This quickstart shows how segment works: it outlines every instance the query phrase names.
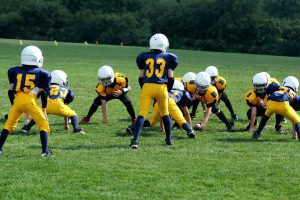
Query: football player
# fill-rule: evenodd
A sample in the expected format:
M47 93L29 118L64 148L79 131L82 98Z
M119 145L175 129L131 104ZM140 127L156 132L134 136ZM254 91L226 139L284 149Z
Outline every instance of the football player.
M244 98L246 102L250 107L251 108L247 111L247 115L249 122L248 126L246 127L246 131L252 132L257 122L257 117L262 116L263 116L266 110L265 105L266 98L268 97L267 93L267 89L266 91L268 85L273 83L277 85L276 87L280 87L279 86L276 81L274 81L270 82L270 81L264 72L262 72L254 75L252 81L253 86L250 90L245 93ZM283 132L282 125L281 127L282 116L281 116L277 114L275 116L276 118L275 130L279 133Z
M106 103L111 100L116 99L120 100L125 106L131 118L132 123L127 129L127 131L131 131L134 123L136 119L135 112L131 101L128 95L128 93L131 89L130 85L128 85L128 78L124 75L118 72L114 73L112 67L106 65L99 68L97 76L100 82L96 85L96 91L98 95L95 99L89 110L87 115L81 121L81 123L89 123L91 117L97 110L100 105L102 109L102 123L107 125L107 120Z
M279 114L290 120L293 124L299 140L300 136L300 117L292 107L290 104L294 99L295 98L298 91L299 86L299 82L297 78L293 76L289 76L284 79L282 86L278 86L280 85L274 83L269 85L266 90L267 90L268 97L266 105L267 108L265 113L260 122L258 129L253 133L252 137L254 140L258 140L260 138L262 130L263 130L269 119L274 113Z
M68 81L67 75L64 71L60 70L55 70L51 72L51 83L50 81L51 86L47 101L47 106L46 110L47 114L50 114L62 116L66 119L66 118L70 118L71 119L71 123L73 127L73 132L76 134L85 134L85 133L82 129L78 128L78 117L75 111L71 109L68 105L72 102L74 98L74 94L72 90L68 88L67 89ZM23 127L22 130L23 132L28 133L33 125L35 124L35 120L31 120L28 124ZM69 128L68 127L68 123L64 122L65 129Z
M139 138L143 125L148 113L150 107L154 99L156 100L164 126L166 134L166 145L172 145L171 136L171 120L169 115L168 104L168 93L172 88L174 82L173 71L177 66L179 62L177 56L171 53L166 52L169 46L169 42L166 36L159 33L152 36L149 41L150 51L140 53L137 57L136 62L140 72L139 77L139 82L142 89L140 96L140 108L139 115L136 122L134 130L134 136L131 142L130 146L134 149L138 148L139 144Z
M9 112L7 121L5 122L4 127L1 133L0 140L0 154L4 153L3 152L3 146L7 138L8 134L13 132L17 125L19 119L22 113L28 113L36 122L38 126L42 148L42 156L45 157L50 156L54 156L52 152L48 150L48 134L50 131L49 125L47 121L46 107L47 105L47 94L50 89L50 83L51 77L50 73L45 70L41 69L43 64L43 58L41 50L35 46L27 46L22 50L21 57L21 66L12 67L8 71L8 77L10 86L8 91L8 95L12 106ZM41 96L42 104L42 108L39 107L36 101L38 93L42 92L44 95Z
M191 124L191 119L189 115L188 108L188 107L191 103L191 98L190 94L186 91L185 92L183 84L180 81L176 80L175 79L172 90L169 93L169 100L168 107L170 115L175 121L179 126L180 128L182 127L186 132L189 138L195 138L195 135L192 129ZM158 105L159 104L155 103L151 116L150 120L145 120L143 127L155 126L160 117Z
M210 75L206 72L199 72L196 76L195 82L196 86L196 91L193 96L193 99L196 99L203 103L205 103L207 107L207 109L205 113L205 117L202 123L200 121L197 127L197 129L202 130L206 127L208 121L211 114L212 113L216 114L219 119L226 125L228 131L233 131L233 122L229 122L223 112L219 109L218 104L218 99L219 97L217 89L212 85L211 84L211 80Z

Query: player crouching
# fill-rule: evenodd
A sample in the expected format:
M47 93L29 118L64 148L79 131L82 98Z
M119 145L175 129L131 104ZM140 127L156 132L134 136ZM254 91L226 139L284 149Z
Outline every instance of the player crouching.
M226 125L228 131L233 131L233 122L229 122L223 112L219 109L218 104L218 98L219 98L217 89L213 86L211 84L211 80L210 75L206 72L199 72L196 76L195 82L196 86L196 90L193 96L193 99L196 99L206 104L207 108L207 110L205 113L205 117L202 123L195 125L195 129L199 130L203 130L205 128L209 118L211 114L212 113L216 114L221 121Z
M46 110L47 114L50 114L62 116L66 118L70 118L71 119L71 123L73 127L73 132L76 134L85 134L85 133L82 129L78 128L78 117L75 111L71 109L68 105L72 102L74 98L74 94L71 89L67 88L68 81L67 76L67 75L64 71L60 70L55 70L51 72L51 80L50 85L51 83L50 94L48 95L47 102L47 106ZM35 122L36 121L32 120L27 124L29 125L25 125L22 129L23 132L27 133L35 123ZM66 128L66 123L65 126Z

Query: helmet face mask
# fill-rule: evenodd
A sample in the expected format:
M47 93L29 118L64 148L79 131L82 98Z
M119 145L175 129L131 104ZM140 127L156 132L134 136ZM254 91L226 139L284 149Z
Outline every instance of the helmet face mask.
M258 73L254 75L252 81L254 89L255 92L259 94L261 94L265 92L269 83L269 80L267 76L263 73Z
M215 85L217 80L217 76L213 76L215 77L211 77L211 84L214 85Z
M168 39L164 34L158 33L154 35L150 38L149 45L151 50L159 50L163 52L166 52L168 47L169 47L169 43Z
M27 65L41 67L43 66L43 58L41 50L38 47L34 46L27 46L22 50L21 57L21 64L23 65Z
M196 76L195 82L196 84L197 91L198 91L200 95L204 95L210 86L211 84L211 80L210 75L206 72L199 72Z
M101 83L105 86L107 86L111 85L114 81L114 73L113 69L109 66L105 66L107 65L100 67L98 71L98 78Z

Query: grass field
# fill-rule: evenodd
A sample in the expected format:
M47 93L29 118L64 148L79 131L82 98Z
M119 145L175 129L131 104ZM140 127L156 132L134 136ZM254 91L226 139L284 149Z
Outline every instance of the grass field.
M55 154L54 158L42 159L39 137L35 126L29 135L21 133L20 128L25 124L22 118L15 133L9 137L4 147L4 154L0 159L0 199L140 199L298 199L300 190L300 165L299 142L292 140L290 133L292 129L290 122L283 124L286 134L276 134L274 128L274 118L269 122L262 136L262 141L252 142L250 133L241 131L248 125L245 114L248 108L242 97L251 86L252 76L257 72L266 71L281 82L286 75L293 75L300 78L300 58L241 54L178 50L170 49L180 58L180 64L174 73L180 77L189 71L198 72L213 64L219 68L219 74L228 80L227 93L240 120L235 123L235 133L225 133L225 127L214 115L210 120L205 131L198 132L195 140L188 139L183 130L173 131L174 145L170 147L164 146L164 137L157 126L143 131L139 150L130 150L129 145L131 137L124 130L131 122L126 110L119 101L108 102L108 125L101 125L101 109L93 116L90 124L80 126L88 133L84 135L75 135L70 131L63 131L63 117L49 116L51 131L49 146ZM7 96L8 83L6 74L8 68L19 64L21 50L27 44L35 44L42 49L44 56L44 70L62 69L67 73L70 81L69 85L76 95L71 107L76 111L80 118L87 114L89 107L96 96L95 89L98 80L96 76L98 68L102 65L111 65L115 70L126 74L133 89L130 93L137 114L139 105L138 69L135 63L136 54L147 49L146 47L99 46L68 43L60 43L56 46L49 42L24 41L24 46L19 46L18 41L0 39L0 46L0 86L1 117L7 112L10 106ZM204 118L200 106L194 123ZM230 114L222 102L221 107L227 116Z

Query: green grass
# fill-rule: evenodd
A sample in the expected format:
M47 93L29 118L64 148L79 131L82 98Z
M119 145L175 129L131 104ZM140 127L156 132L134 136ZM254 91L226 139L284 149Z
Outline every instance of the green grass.
M207 65L217 65L221 76L225 77L228 82L227 93L240 119L235 125L237 131L233 133L224 132L225 127L214 115L210 120L205 131L198 132L196 140L187 139L184 130L173 131L174 143L173 147L164 147L164 135L155 127L143 131L139 150L129 150L131 136L125 133L125 129L130 123L129 116L120 101L108 102L108 125L101 125L101 109L93 116L90 124L81 126L88 134L81 136L73 135L71 131L63 131L63 118L56 116L48 116L51 128L50 147L56 155L54 158L45 159L41 158L39 137L35 126L29 135L21 134L20 129L25 122L22 118L15 133L9 137L4 147L5 154L0 159L0 199L145 199L297 199L299 195L300 165L299 143L291 139L291 134L278 135L274 133L274 118L269 122L263 134L263 139L257 143L250 140L250 133L240 131L247 126L245 114L248 108L242 97L251 86L252 76L257 72L266 71L280 81L289 74L300 78L300 58L286 57L176 50L169 50L179 56L180 64L174 72L176 76L181 76L190 71L198 72L204 70ZM111 65L115 70L126 74L133 89L130 93L137 114L139 105L138 69L135 63L136 54L148 48L142 47L101 46L66 43L60 43L56 46L49 42L24 41L25 45L32 44L38 45L42 50L45 58L44 68L48 70L63 69L69 76L69 85L75 92L75 100L70 106L76 111L80 118L86 114L96 95L95 91L97 69L102 65ZM19 46L18 41L1 39L0 44L0 70L2 75L0 79L1 92L0 98L2 115L9 110L7 71L8 68L19 64L21 50L25 46ZM284 126L286 133L291 133L292 127L288 122ZM204 118L199 107L196 122ZM228 111L221 102L221 107L228 117Z

